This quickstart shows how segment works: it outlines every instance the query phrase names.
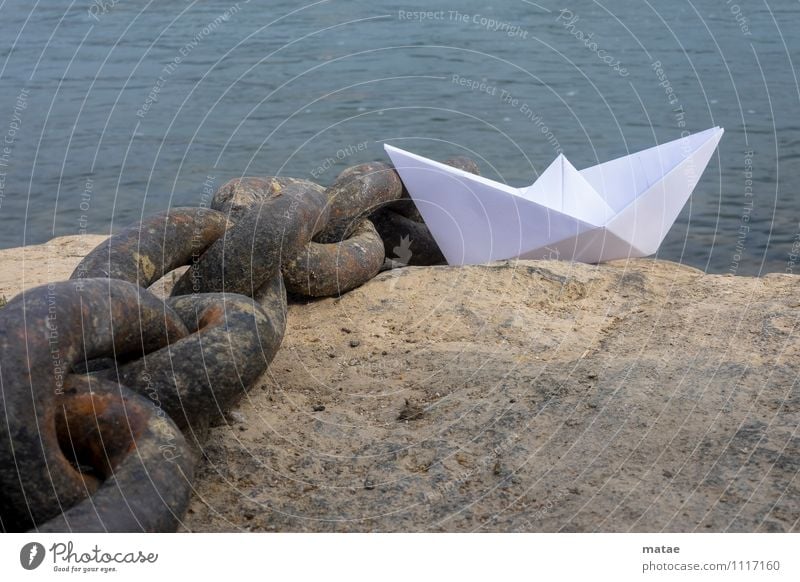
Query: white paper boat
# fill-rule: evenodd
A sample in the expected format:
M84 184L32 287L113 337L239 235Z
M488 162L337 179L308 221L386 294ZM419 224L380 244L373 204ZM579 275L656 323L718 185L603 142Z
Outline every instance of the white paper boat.
M480 264L494 260L515 258L530 259L555 258L591 263L630 257L642 257L655 253L693 191L724 132L722 128L717 127L579 171L561 154L530 187L516 188L445 165L386 144L385 148L449 265Z

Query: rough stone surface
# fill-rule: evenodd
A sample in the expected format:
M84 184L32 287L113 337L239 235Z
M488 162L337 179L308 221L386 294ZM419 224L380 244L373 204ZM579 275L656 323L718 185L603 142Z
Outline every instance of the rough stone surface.
M0 304L4 296L8 300L23 290L52 281L67 280L81 259L109 237L98 235L85 235L83 236L67 236L55 238L43 244L9 249L0 249Z
M341 298L291 305L285 341L267 373L225 424L212 429L183 529L202 531L800 531L800 343L796 334L800 312L800 278L779 274L756 278L711 275L666 261L635 260L597 266L537 261L464 268L412 267L384 273ZM10 274L24 275L26 287L67 276L80 258L66 251L62 266L34 274L36 246L27 248L25 273L11 263L22 249L0 251L0 292L10 298L21 286Z

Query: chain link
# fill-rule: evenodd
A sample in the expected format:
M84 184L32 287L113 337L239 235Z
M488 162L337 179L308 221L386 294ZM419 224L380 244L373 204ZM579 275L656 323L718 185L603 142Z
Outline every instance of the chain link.
M316 297L339 295L372 279L384 265L387 252L404 243L413 251L407 264L437 264L445 261L394 169L385 163L375 162L346 168L328 188L296 178L244 178L226 183L216 192L210 208L176 208L154 215L106 240L82 259L69 280L24 291L0 311L0 413L7 430L0 434L0 530L17 531L175 531L188 505L194 465L208 428L237 403L266 370L279 348L286 330L287 294ZM167 274L187 265L165 300L147 289ZM445 163L477 173L473 161L460 158Z

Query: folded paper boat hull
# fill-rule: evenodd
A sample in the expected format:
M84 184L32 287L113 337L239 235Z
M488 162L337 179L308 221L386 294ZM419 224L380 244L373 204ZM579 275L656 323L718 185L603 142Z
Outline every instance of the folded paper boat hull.
M646 256L655 253L693 191L725 130L713 128L708 130L579 171L563 156L559 156L532 185L526 188L516 188L459 170L389 145L384 147L450 265L479 264L494 260L515 258L536 259L549 258L593 263L622 258Z

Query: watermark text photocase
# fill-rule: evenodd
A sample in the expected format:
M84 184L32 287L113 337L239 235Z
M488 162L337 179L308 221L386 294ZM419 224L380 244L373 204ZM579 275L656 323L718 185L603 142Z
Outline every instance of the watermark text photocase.
M567 31L597 56L597 58L623 77L627 77L629 73L626 68L622 66L621 61L609 54L606 49L602 48L594 37L594 32L586 34L575 26L580 20L580 15L574 14L570 9L562 9L556 18L556 22L560 23Z
M93 0L88 9L87 10L88 17L96 22L100 22L101 18L114 8L122 0Z

